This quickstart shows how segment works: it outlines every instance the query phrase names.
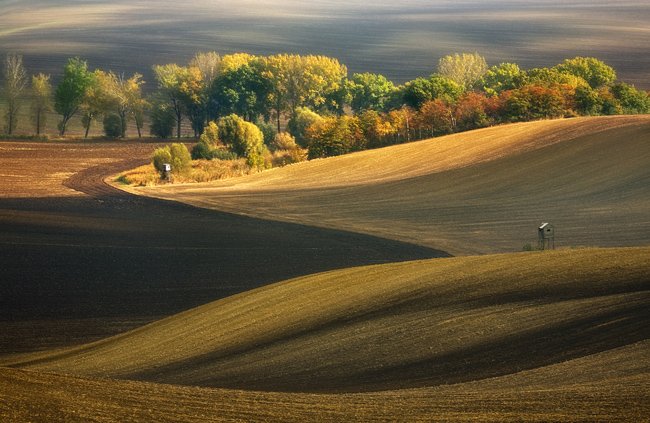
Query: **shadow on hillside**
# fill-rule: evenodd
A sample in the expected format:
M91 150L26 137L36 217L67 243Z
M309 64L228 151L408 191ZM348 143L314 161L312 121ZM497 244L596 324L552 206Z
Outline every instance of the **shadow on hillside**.
M113 189L113 195L88 197L0 199L0 334L0 353L19 352L90 341L132 328L157 318L270 283L302 275L340 268L379 263L448 256L443 252L404 243L351 233L255 219L201 209L177 203L128 195Z

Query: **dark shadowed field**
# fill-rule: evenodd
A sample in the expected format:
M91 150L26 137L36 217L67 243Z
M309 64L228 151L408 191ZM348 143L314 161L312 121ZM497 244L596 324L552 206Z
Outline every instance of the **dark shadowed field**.
M339 231L322 230L299 225L270 222L203 210L175 203L131 196L105 185L102 178L145 161L155 145L136 143L18 143L0 142L0 161L4 180L0 185L0 331L0 353L24 351L80 342L107 336L179 311L272 282L325 270L364 264L440 256L436 250Z
M617 68L621 79L646 89L650 88L646 73L650 67L650 4L642 1L543 0L534 2L521 0L453 1L440 0L372 1L319 0L310 2L249 0L174 2L167 0L146 1L106 0L50 1L24 0L0 2L0 54L10 51L23 53L30 72L43 71L57 75L67 58L77 56L89 59L90 65L120 71L144 73L152 88L151 65L172 62L185 62L198 51L214 50L223 53L242 51L258 54L293 52L305 54L323 54L339 58L353 72L379 72L400 83L433 72L439 58L452 52L477 51L486 56L490 63L515 62L526 68L555 65L563 59L578 56L596 56Z

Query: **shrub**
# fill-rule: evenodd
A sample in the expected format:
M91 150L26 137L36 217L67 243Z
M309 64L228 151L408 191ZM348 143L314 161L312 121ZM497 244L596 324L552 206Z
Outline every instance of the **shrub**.
M186 173L191 167L191 156L189 151L185 145L180 143L175 143L170 145L170 150L172 170L173 173L178 174Z
M277 134L269 145L272 151L283 150L289 150L297 147L295 139L292 135L286 132L282 132Z
M200 137L200 141L204 143L208 147L211 149L223 145L219 138L219 129L217 123L211 120L205 128L203 132Z
M249 165L254 168L260 168L264 167L264 156L266 148L263 142L263 134L257 126L249 122L245 121L237 115L232 114L219 120L218 129L219 139L232 151L239 156L245 157Z
M273 153L270 157L270 162L273 167L282 166L303 161L307 159L307 150L303 149L297 145L293 136L285 132L277 134L271 145Z
M215 159L228 161L237 160L238 156L233 152L229 151L225 149L216 149L211 151L210 159Z
M214 158L217 151L224 150L225 146L221 141L219 137L219 129L217 124L213 120L204 128L204 132L201 134L199 142L193 147L191 155L193 160L203 159L210 160Z
M115 114L109 114L104 117L103 121L103 125L105 136L113 138L117 138L121 137L122 133L122 122L119 116Z
M167 163L171 164L171 160L172 161L170 148L169 146L165 146L156 149L153 154L152 158L152 162L155 169L162 173L164 170L163 164Z
M124 185L129 185L131 182L126 175L122 174L123 175L119 175L115 180L115 181L120 183Z
M175 174L182 174L187 172L191 167L191 156L185 144L175 143L173 144L156 149L153 154L152 161L155 169L162 173L164 169L163 165L166 163L170 164L172 168L171 171Z
M193 160L204 159L208 160L212 159L212 149L201 139L192 149L191 153L191 157Z

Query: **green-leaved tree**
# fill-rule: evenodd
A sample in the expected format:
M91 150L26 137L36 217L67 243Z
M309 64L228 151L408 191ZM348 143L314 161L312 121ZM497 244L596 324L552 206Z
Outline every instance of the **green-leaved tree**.
M61 120L59 123L59 131L61 136L64 136L70 119L78 112L84 100L87 90L91 85L93 81L93 73L88 71L87 62L77 58L73 58L68 61L64 68L63 78L57 86L55 94L55 111L61 115Z

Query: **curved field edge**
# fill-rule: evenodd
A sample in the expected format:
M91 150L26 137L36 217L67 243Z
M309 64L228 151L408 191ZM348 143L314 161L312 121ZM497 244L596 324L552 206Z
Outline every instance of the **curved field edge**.
M83 378L0 367L0 416L9 421L29 421L38 416L44 421L131 421L135 422L266 421L302 422L307 421L337 422L346 421L493 421L498 422L521 421L643 421L650 412L650 388L647 352L650 346L647 340L628 346L532 371L471 383L419 389L409 389L357 394L304 394L200 388L141 382Z
M184 202L201 207L264 218L353 231L440 249L455 255L480 254L519 251L524 244L536 242L535 228L543 221L552 221L561 231L556 243L561 246L595 246L607 247L648 245L650 241L650 182L650 116L615 116L518 123L298 164L253 175L213 183L137 188L126 188L128 192Z
M536 369L630 345L650 338L650 248L594 249L439 259L362 267L309 276L263 287L193 309L119 336L60 352L35 354L0 363L42 371L98 377L144 380L187 385L298 392L356 392L438 386L487 379ZM590 375L596 379L608 369Z

